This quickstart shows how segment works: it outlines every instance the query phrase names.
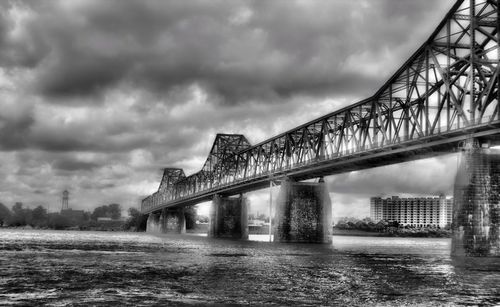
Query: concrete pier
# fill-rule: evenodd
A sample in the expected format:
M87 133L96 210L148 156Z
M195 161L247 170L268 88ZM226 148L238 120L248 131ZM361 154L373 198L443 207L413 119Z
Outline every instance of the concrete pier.
M474 140L469 140L460 155L460 162L455 183L452 231L452 257L480 257L487 256L500 257L500 154L498 150L492 150Z
M167 209L163 209L161 218L163 218L162 231L164 233L173 233L182 234L186 232L186 225L184 211L184 207L179 207L177 208Z
M295 182L288 178L282 181L277 203L275 219L277 224L274 230L274 241L290 243L294 242L303 243L332 243L332 205L326 184L321 177L319 183L311 183Z
M184 209L182 207L178 208L166 208L162 209L161 213L150 213L147 222L146 232L153 233L163 233L182 234L186 232L186 225L184 213Z
M152 213L150 213L147 220L146 228L146 232L151 233L161 233L160 214Z
M240 197L223 197L219 195L215 195L212 201L209 217L209 227L208 236L218 238L227 238L248 239L248 202L247 198L240 195Z

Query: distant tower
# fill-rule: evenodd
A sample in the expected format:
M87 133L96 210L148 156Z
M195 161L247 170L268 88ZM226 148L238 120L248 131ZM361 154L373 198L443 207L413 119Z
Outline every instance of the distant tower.
M66 189L62 194L62 210L66 210L70 207L68 205L69 199L69 193Z

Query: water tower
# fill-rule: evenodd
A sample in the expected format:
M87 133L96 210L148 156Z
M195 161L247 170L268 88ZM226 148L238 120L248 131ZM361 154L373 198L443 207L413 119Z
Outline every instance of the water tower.
M69 207L68 203L69 201L69 193L66 189L64 192L63 190L62 197L62 210L67 210Z

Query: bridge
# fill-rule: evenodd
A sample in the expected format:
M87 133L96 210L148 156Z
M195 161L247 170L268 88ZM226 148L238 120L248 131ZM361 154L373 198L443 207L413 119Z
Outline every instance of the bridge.
M500 143L500 80L499 76L500 40L499 0L458 0L430 36L373 96L331 113L255 145L250 144L243 135L218 134L200 172L186 176L182 169L166 168L157 192L143 199L141 209L143 214L149 214L149 230L168 231L175 229L182 232L182 207L205 201L213 200L210 235L218 236L229 220L240 230L230 232L245 237L245 221L236 217L246 215L246 199L230 197L269 186L270 181L280 179L282 183L276 212L278 223L275 228L275 240L286 242L327 242L331 220L331 205L322 176L374 167L462 150L463 157L455 188L454 221L454 252L464 254L489 254L500 255L499 196L500 188L496 185L500 180L496 157L489 148ZM303 214L319 217L314 222L314 236L301 225L311 225L311 221L301 222ZM303 180L320 178L316 184ZM175 220L174 226L168 226L171 220ZM291 221L300 225L290 226Z

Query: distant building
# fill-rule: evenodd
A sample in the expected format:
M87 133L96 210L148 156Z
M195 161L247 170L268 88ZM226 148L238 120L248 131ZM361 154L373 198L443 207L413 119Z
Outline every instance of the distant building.
M62 194L62 206L61 211L69 209L69 193L66 189Z
M71 223L72 224L80 224L84 222L85 220L85 212L82 210L74 210L70 208L70 209L61 210L61 215L66 217Z
M395 196L385 199L378 197L372 197L370 200L370 213L371 219L377 222L381 220L396 221L401 224L419 227L432 226L438 226L442 228L451 225L452 215L453 199L447 199L443 196L438 197L406 198L401 198Z

